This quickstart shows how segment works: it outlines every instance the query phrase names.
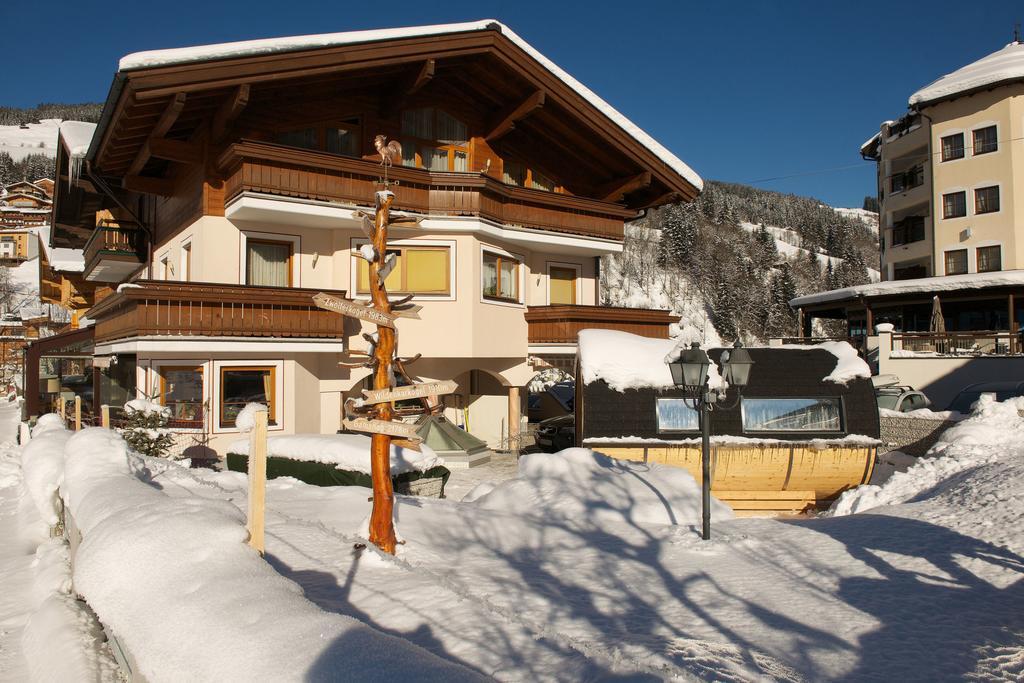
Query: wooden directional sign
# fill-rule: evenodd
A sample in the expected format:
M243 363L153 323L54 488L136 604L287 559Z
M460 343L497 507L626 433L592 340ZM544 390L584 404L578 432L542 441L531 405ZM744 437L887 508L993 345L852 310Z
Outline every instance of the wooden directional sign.
M345 419L341 423L348 429L354 431L388 435L411 441L421 441L421 437L417 434L415 425L397 422L359 418Z
M420 305L407 305L403 308L399 309L393 309L392 314L398 317L412 319L420 320L419 312L424 308Z
M336 312L348 317L355 318L394 329L395 316L355 302L323 293L318 293L312 297L318 307Z
M458 384L453 381L439 381L398 387L391 389L363 390L364 402L372 404L392 402L402 400L454 393L458 388Z

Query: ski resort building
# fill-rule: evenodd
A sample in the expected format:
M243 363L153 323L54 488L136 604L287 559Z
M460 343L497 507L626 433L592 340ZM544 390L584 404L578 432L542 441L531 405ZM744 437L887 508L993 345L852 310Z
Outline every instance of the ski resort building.
M54 271L54 292L93 323L72 341L92 357L96 405L149 394L171 407L176 423L207 435L210 446L221 452L236 431L235 416L248 401L267 402L274 432L333 433L340 428L343 402L366 388L369 369L358 367L371 327L315 306L312 296L321 291L359 301L367 296L367 267L355 254L365 242L360 215L371 211L383 172L373 141L378 134L402 143L401 164L390 167L395 214L420 218L418 226L393 229L391 245L398 262L386 284L396 296L414 295L421 317L397 322L403 355L420 356L408 369L422 380L456 380L460 390L444 399L448 418L497 448L516 439L525 410L525 387L540 367L573 367L578 330L598 326L666 339L672 318L667 311L611 308L598 305L599 257L622 250L624 223L648 208L696 197L703 182L687 165L498 21L298 37L138 53L122 58L98 125L65 122L61 127L50 248L82 251L82 272ZM36 350L40 355L61 348L59 338Z
M42 225L48 221L51 209L53 184L49 179L40 179L33 182L27 181L19 181L0 188L0 228L12 228L17 229Z
M1015 180L1024 170L1024 43L1016 41L989 55L942 77L909 96L909 111L896 121L888 121L860 148L864 158L877 162L882 282L804 296L790 302L800 312L802 336L811 337L815 319L846 319L848 335L863 349L871 351L879 344L877 367L881 374L895 374L926 392L942 408L966 383L1019 376L1024 370L1020 322L1024 314L1024 185ZM891 323L893 329L880 337L874 336L877 323Z

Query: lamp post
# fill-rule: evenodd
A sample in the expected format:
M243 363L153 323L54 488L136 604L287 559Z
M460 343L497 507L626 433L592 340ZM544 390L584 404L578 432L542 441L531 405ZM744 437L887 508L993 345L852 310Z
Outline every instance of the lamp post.
M674 384L684 390L684 399L699 415L701 431L702 451L701 465L702 471L702 539L710 539L711 478L710 455L710 413L715 403L726 396L724 390L711 390L708 384L709 377L708 372L711 362L705 351L701 349L698 342L693 342L690 348L668 361ZM739 402L743 388L747 385L753 363L748 352L737 340L732 349L723 351L721 358L723 380L729 385L737 387L737 396L730 408L734 408Z

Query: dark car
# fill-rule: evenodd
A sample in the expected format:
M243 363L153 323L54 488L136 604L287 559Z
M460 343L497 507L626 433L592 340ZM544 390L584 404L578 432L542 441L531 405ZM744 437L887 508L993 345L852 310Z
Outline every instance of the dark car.
M536 438L536 445L543 451L553 453L575 446L575 417L573 413L544 420L539 423Z
M1014 397L1024 396L1024 381L992 381L973 384L963 389L951 402L948 409L965 414L971 413L971 407L980 397L984 393L992 393L996 395L996 399L1001 402Z

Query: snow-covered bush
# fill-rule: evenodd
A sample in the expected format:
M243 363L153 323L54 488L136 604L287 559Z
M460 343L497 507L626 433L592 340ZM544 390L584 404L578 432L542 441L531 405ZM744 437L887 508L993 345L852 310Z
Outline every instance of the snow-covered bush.
M132 450L141 454L153 457L167 457L174 440L172 432L167 428L170 412L167 407L142 399L137 399L125 403L126 425L119 431Z

